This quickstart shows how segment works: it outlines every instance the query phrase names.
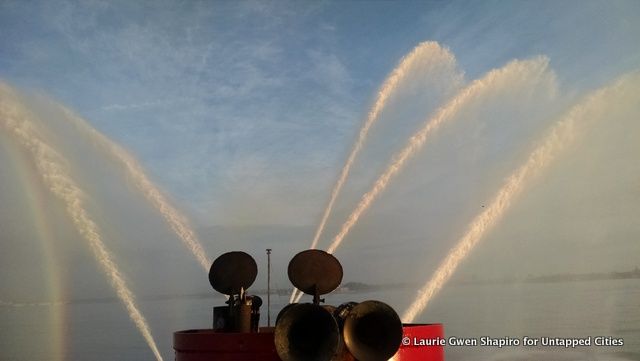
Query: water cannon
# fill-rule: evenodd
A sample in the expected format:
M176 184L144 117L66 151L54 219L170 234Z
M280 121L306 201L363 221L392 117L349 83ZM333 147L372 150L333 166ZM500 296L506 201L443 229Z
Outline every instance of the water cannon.
M260 315L259 311L262 301L260 297L247 295L246 291L255 281L257 274L257 265L254 259L248 254L244 252L235 251L223 254L214 261L209 272L209 281L214 290L228 296L227 306L213 307L213 329L222 332L257 332Z
M341 283L343 275L342 267L339 261L332 255L320 250L306 250L295 255L291 260L288 266L288 276L292 284L304 293L313 296L312 303L290 304L284 307L277 317L275 330L274 340L278 354L283 361L323 361L333 359L340 346L341 341L340 330L332 312L335 308L331 306L323 306L319 304L325 301L319 297L335 290Z
M339 261L332 255L320 250L308 250L299 253L289 262L288 275L293 285L302 292L313 296L313 303L291 304L282 309L276 320L275 343L279 357L284 361L340 361L344 360L381 361L390 359L399 348L402 338L402 324L397 314L391 307L380 301L348 302L337 307L319 304L325 300L319 297L331 292L339 286L343 276L342 267Z
M287 270L290 281L298 289L311 297L311 303L294 303L286 305L277 316L275 327L259 327L261 298L247 293L257 277L257 264L251 256L244 252L228 252L215 259L209 271L209 281L213 289L227 296L226 306L213 307L213 327L209 329L193 329L174 332L175 361L223 360L235 361L381 361L393 358L397 361L444 361L444 351L442 346L415 347L403 340L444 338L442 324L402 324L396 312L387 304L374 300L359 302L349 302L336 306L325 304L323 296L336 290L342 282L343 272L341 264L332 254L319 250L307 250L297 254L291 259ZM269 300L269 282L267 294Z

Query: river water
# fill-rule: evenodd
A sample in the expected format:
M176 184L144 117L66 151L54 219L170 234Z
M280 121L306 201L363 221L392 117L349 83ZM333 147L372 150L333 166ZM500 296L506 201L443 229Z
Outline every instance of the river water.
M520 346L445 346L447 361L522 360L640 360L640 279L555 283L489 284L452 285L444 288L417 321L444 324L446 337L480 341L480 337L520 339ZM0 360L153 360L153 356L126 314L121 304L115 300L71 303L60 306L33 305L20 307L4 304L0 306ZM173 360L172 332L178 330L211 327L211 307L223 304L224 299L212 292L210 296L142 297L138 300L165 360ZM327 296L327 303L334 304L378 298L402 312L412 297L413 290L406 288L392 288L383 291L342 293ZM572 338L603 337L623 340L624 346L558 347L524 347L521 340L525 336L536 339L547 337ZM272 321L280 308L288 301L288 296L273 295L272 300ZM263 297L262 324L266 323L266 297Z

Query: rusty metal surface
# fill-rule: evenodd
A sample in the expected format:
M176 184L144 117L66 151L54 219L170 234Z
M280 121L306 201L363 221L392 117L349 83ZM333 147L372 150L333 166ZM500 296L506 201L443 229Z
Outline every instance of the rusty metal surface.
M256 278L257 274L257 265L254 259L248 253L237 251L226 253L218 257L213 263L210 269L209 276L209 282L216 291L228 295L239 294L241 288L246 289L252 285Z
M304 293L312 295L317 294L322 295L330 292L334 290L340 285L343 275L343 270L339 261L332 255L324 251L312 249L300 252L290 261L288 268L288 276L293 285Z
M388 305L382 302L369 300L362 302L351 308L344 322L343 331L344 341L348 349L358 361L380 361L387 360L395 354L400 346L403 334L402 324L400 319L396 312Z
M293 304L282 314L277 322L274 334L274 341L277 353L283 361L329 361L333 359L337 352L340 340L339 329L337 324L331 313L321 306L306 303L302 304Z

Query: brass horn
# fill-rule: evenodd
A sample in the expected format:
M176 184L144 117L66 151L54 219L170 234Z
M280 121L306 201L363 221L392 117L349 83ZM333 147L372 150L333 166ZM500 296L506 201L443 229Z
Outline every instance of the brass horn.
M275 344L278 355L284 361L328 361L333 358L338 348L340 338L338 326L332 314L321 306L305 303L287 307L286 311L281 313L278 318L275 330Z
M283 307L276 317L276 325L278 324L281 318L287 311L293 307L294 307L300 304L294 303L290 303Z
M383 302L370 300L362 302L352 307L344 318L343 335L344 341L351 354L359 361L380 361L387 360L393 356L397 351L400 345L403 333L401 320L395 311L389 306Z

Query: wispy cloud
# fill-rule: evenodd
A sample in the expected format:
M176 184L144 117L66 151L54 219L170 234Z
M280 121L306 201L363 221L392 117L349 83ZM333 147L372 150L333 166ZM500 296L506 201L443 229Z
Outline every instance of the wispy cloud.
M551 67L557 71L562 90L579 94L640 63L640 51L635 43L640 33L640 27L632 15L638 13L637 2L620 2L613 6L598 2L529 3L403 2L344 3L340 2L298 3L294 2L63 1L0 2L0 74L18 84L47 91L91 121L93 125L132 151L161 185L205 223L223 223L242 218L252 204L271 210L245 219L260 222L309 224L315 222L363 117L385 75L403 55L421 41L434 40L451 49L469 80L514 58L549 55ZM383 125L372 134L372 147L364 150L361 163L354 165L354 177L340 207L348 209L350 198L367 186L397 144L403 144L427 111L443 101L433 89L444 89L438 78L418 77L413 88L404 88L383 117ZM535 132L537 128L519 120L521 115L503 123L501 132L490 133L480 120L453 139L465 139L476 148L464 157L494 156L523 138L508 137L512 129ZM431 161L429 174L416 172L423 179L456 174L446 157ZM390 196L389 206L411 202ZM400 196L420 191L404 189Z
M57 61L75 65L59 74L50 73L38 80L42 87L48 88L59 98L76 108L99 128L138 154L169 189L195 204L209 205L217 194L210 194L209 188L237 188L241 165L250 163L259 169L258 158L268 165L260 175L264 187L273 189L281 187L277 176L291 166L290 153L296 152L295 165L303 172L317 172L327 166L327 151L330 159L337 159L343 144L357 125L357 111L353 107L353 83L350 71L334 48L325 42L311 43L304 19L322 6L289 7L279 3L244 2L235 7L225 3L210 5L204 3L148 2L131 3L61 1L33 14L42 22L41 27L52 33L49 40L60 50L47 50L45 57L28 56L29 63L46 69ZM24 49L38 50L45 40L37 38ZM310 131L323 135L321 139L304 139ZM327 24L324 20L316 31L325 33ZM61 87L54 85L60 81L60 75L69 80ZM162 148L149 139L161 139ZM304 46L305 51L297 52L297 46Z

